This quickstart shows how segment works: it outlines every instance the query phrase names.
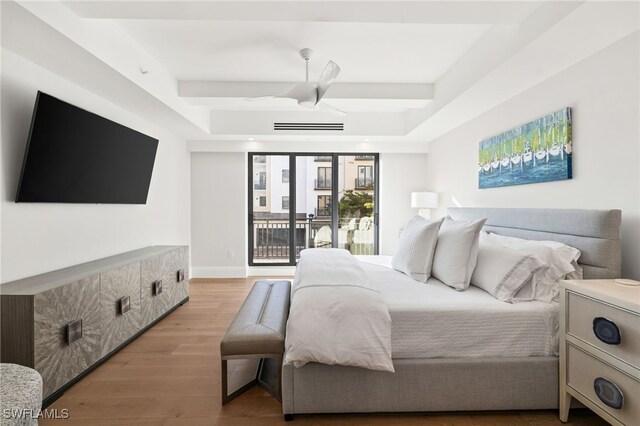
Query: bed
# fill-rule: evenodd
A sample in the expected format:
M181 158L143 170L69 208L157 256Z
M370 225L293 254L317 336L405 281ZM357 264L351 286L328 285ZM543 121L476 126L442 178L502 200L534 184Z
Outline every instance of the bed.
M387 268L384 257L364 258L363 267L375 280L388 305L392 321L392 340L394 373L351 367L310 363L298 368L285 362L282 371L282 392L283 412L288 419L294 414L315 413L400 412L535 409L558 408L557 305L534 302L513 305L497 301L481 290L472 288L456 295L461 296L445 308L426 309L422 306L413 306L418 299L429 300L420 293L444 291L437 282L431 281L427 285L406 281L401 292L396 284L400 274ZM619 278L621 269L620 211L535 209L450 208L449 215L456 220L487 218L485 231L533 240L549 240L561 242L577 248L582 252L579 262L586 278ZM432 327L434 315L448 316L450 327L460 329L458 322L470 330L467 335L452 339L446 328ZM498 334L508 334L508 338L492 339ZM500 328L501 323L511 326Z

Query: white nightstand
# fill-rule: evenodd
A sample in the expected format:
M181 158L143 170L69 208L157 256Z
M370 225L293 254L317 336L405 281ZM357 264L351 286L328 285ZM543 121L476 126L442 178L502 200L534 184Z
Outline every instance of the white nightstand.
M640 288L621 285L611 280L561 280L560 304L560 421L567 422L572 396L613 425L640 425Z

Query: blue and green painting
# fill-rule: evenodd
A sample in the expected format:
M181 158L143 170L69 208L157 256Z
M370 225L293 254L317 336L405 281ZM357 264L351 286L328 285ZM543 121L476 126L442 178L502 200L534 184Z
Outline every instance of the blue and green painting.
M478 172L480 189L572 179L572 161L571 108L566 108L550 114L493 137L480 141Z

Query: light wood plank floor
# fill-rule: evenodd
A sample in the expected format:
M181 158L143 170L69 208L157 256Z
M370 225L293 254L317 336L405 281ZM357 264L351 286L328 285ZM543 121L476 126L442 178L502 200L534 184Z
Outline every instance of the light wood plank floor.
M270 425L284 424L280 404L258 386L225 406L221 407L219 342L256 278L243 280L192 280L190 286L190 302L176 310L75 385L49 408L69 409L70 418L65 420L41 420L39 424L90 425ZM447 413L388 415L297 415L291 426L339 424L346 425L560 425L556 411L543 411ZM606 424L588 410L572 410L569 425L602 425Z

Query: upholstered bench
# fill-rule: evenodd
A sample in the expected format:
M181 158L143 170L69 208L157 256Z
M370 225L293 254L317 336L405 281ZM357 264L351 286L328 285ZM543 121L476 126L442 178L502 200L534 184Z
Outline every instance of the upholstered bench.
M220 344L221 362L222 404L224 405L257 383L279 400L281 400L281 373L286 323L289 311L290 281L257 281L232 322Z
M37 425L42 403L42 398L43 382L39 373L35 370L21 365L6 363L0 363L0 424L4 426L33 425Z

